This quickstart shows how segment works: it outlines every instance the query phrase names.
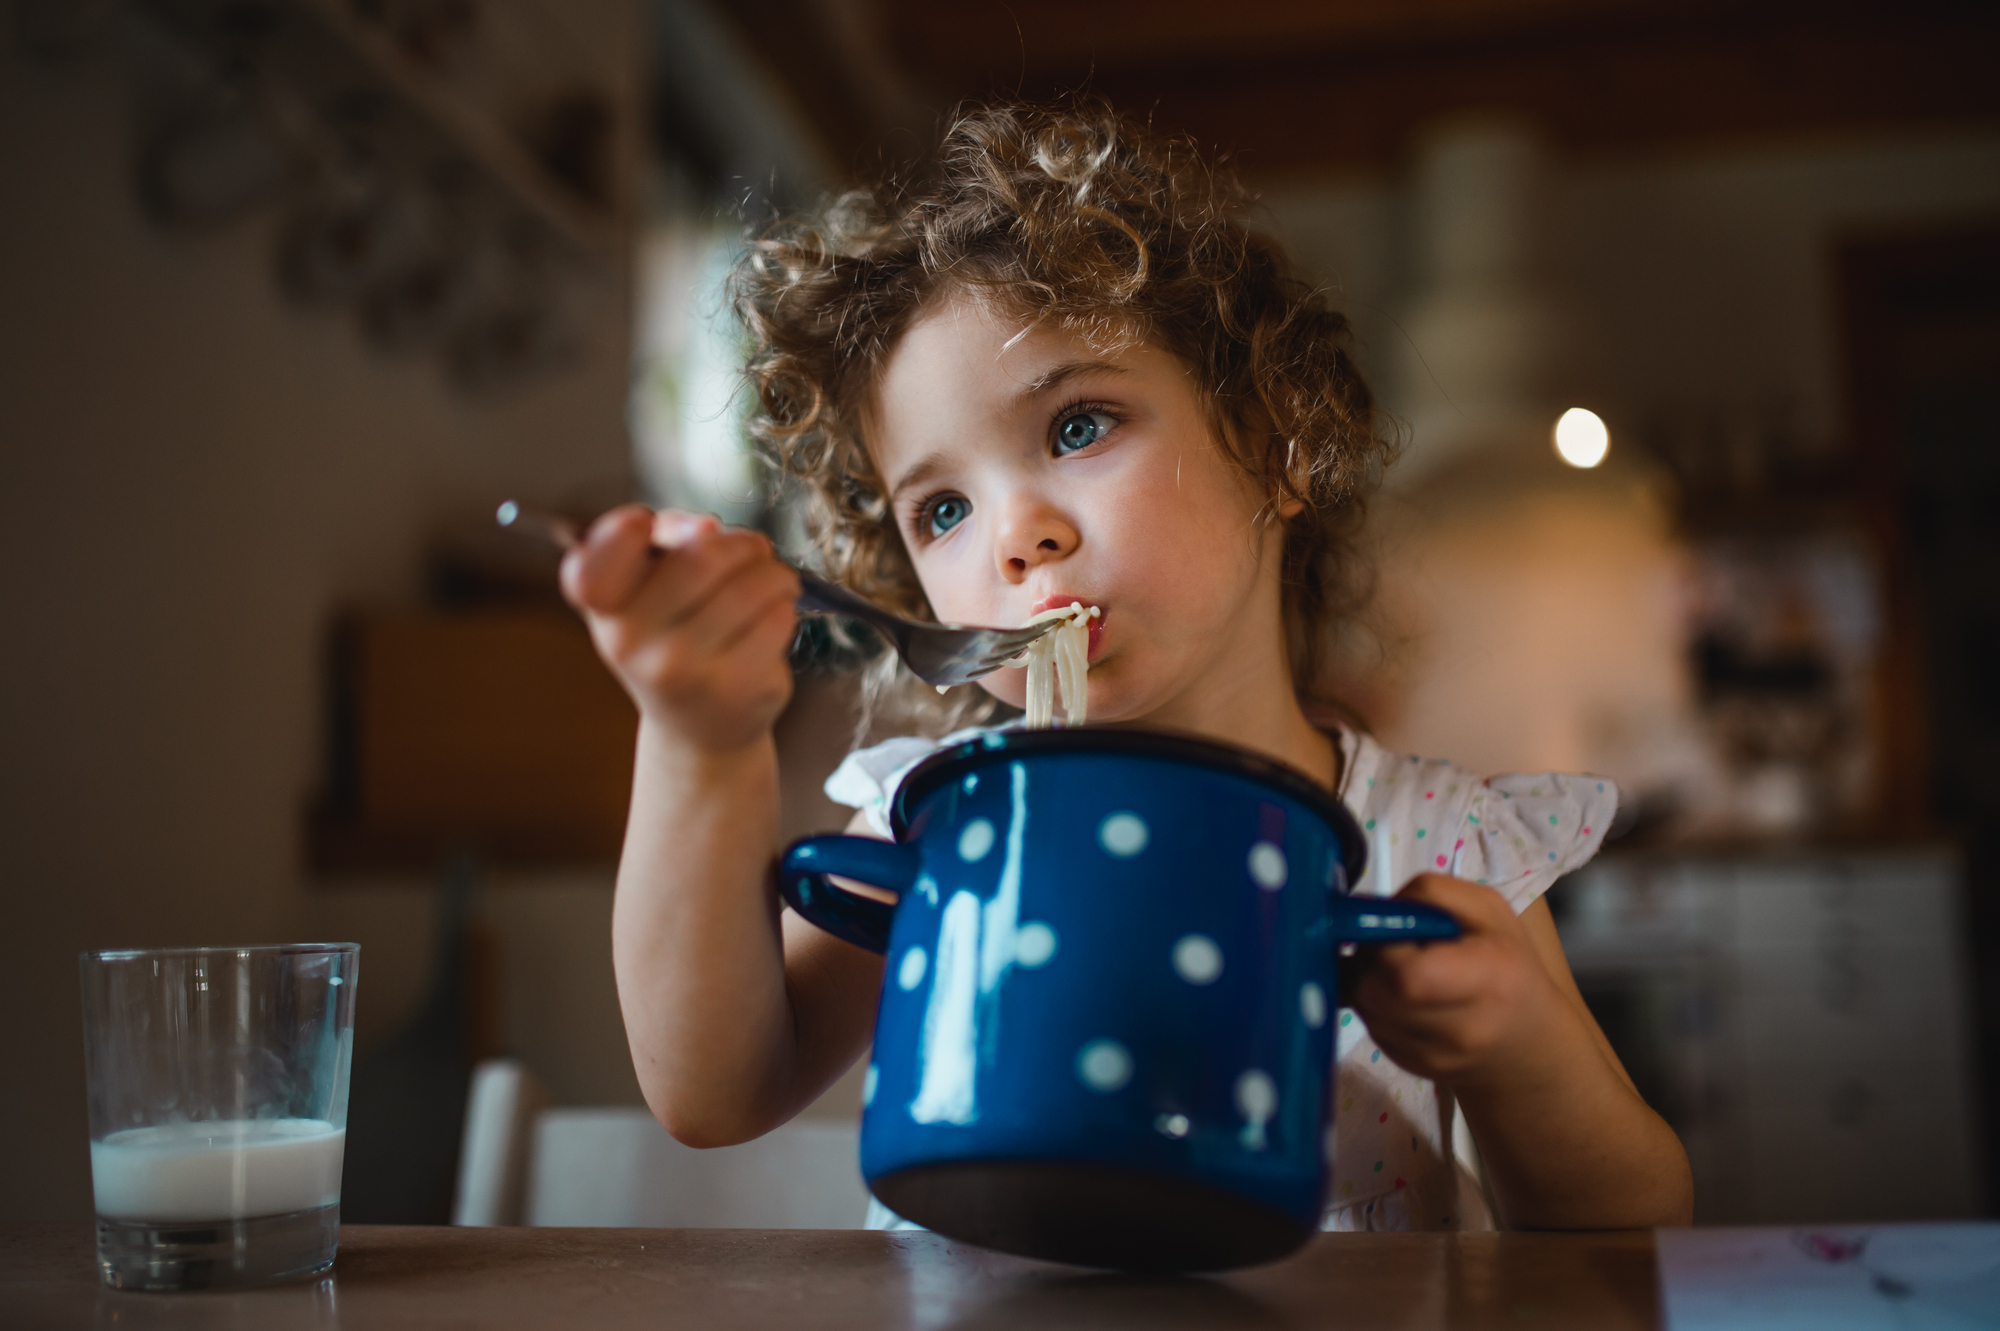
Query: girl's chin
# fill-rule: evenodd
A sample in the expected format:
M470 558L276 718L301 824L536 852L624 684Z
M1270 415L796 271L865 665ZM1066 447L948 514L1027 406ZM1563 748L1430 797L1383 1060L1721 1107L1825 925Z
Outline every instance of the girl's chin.
M1104 697L1093 689L1089 712L1089 725L1143 725L1154 708L1138 700L1127 696L1114 696Z

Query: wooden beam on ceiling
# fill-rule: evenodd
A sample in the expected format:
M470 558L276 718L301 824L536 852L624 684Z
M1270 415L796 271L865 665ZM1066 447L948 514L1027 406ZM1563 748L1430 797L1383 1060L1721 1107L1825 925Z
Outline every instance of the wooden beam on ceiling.
M867 74L843 67L826 33L826 5L858 5L874 17L885 50L934 115L962 98L1044 96L1085 88L1161 127L1231 153L1254 176L1391 167L1422 123L1452 113L1500 109L1533 115L1570 150L1607 152L1687 142L1927 123L2000 121L2000 6L1946 0L1512 0L1128 0L875 0L717 0L797 99L843 169L864 176L929 141L932 124L889 124L868 96Z
M1030 97L1082 85L1166 128L1237 155L1244 169L1256 175L1392 166L1421 124L1445 115L1499 109L1534 116L1565 148L1590 154L1687 143L1925 123L2000 120L2000 9L1989 15L1924 22L1868 15L1841 23L1801 24L1782 16L1727 25L1674 24L1641 30L1589 29L1390 50L1297 52L1293 55L1181 63L1178 67L1106 66L1083 78L1022 86Z
M913 66L973 75L994 72L996 65L1045 74L1056 69L1250 57L1334 48L1427 46L1499 36L1555 32L1584 26L1723 16L1745 9L1745 0L1243 0L1222 6L1211 0L967 0L944 6L921 0L890 0L891 19L903 54Z

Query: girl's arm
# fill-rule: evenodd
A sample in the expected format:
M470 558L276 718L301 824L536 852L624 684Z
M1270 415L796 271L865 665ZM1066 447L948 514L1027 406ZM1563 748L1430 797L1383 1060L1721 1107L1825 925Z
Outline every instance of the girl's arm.
M770 877L777 833L778 779L772 726L792 693L787 654L794 630L796 579L762 536L699 518L630 506L605 515L563 563L564 591L583 613L600 651L641 712L632 803L613 905L613 955L622 1012L640 1086L657 1119L679 1140L697 1147L746 1141L785 1121L822 1091L865 1044L882 962L782 914Z
M1465 935L1450 943L1386 946L1363 958L1353 1000L1376 1042L1402 1067L1450 1087L1467 1116L1505 1225L1511 1228L1570 1229L1633 1228L1692 1223L1692 1183L1685 1151L1669 1127L1641 1098L1580 997L1545 901L1537 901L1518 918L1497 891L1461 880L1425 874L1398 895L1438 905L1459 919Z

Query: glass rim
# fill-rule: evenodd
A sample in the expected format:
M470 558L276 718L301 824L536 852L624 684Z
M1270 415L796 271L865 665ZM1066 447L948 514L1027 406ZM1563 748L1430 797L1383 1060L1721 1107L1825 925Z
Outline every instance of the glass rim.
M194 945L151 948L122 948L82 951L79 955L80 961L101 963L200 956L241 956L246 954L293 955L359 954L360 944L352 942L315 942L305 943L238 945Z

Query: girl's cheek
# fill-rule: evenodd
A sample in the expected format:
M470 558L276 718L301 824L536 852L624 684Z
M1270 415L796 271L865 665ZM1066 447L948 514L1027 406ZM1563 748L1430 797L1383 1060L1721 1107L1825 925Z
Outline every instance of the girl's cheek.
M963 558L958 548L964 542L954 542L949 545L935 544L912 556L920 584L937 619L943 622L984 623L977 615L968 615L968 588L962 567Z
M1019 708L1025 706L1025 671L1005 667L981 678L978 683L988 694L1013 707Z

